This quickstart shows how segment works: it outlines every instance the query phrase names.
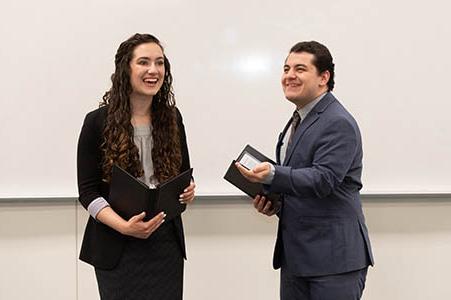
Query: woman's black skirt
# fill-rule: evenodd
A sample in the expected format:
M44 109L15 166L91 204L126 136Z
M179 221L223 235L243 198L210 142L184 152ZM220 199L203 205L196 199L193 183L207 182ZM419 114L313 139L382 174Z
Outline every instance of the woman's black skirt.
M141 300L181 300L183 292L183 268L184 262L180 245L177 239L175 228L173 222L163 223L147 240L129 238L126 244L121 258L117 266L111 270L95 269L100 295L102 300L124 300L128 299Z

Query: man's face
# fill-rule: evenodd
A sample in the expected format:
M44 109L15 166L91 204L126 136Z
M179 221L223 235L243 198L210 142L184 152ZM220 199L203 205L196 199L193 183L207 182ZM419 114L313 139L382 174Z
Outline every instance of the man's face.
M328 71L318 74L318 70L313 64L314 55L306 52L301 52L299 53L290 53L287 58L285 63L281 81L285 97L292 102L298 107L302 107L312 101L327 90L327 83L330 75Z

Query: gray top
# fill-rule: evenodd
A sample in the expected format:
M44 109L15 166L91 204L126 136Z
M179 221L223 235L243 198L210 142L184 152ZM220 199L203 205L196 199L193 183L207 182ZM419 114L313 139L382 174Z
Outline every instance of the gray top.
M158 183L157 179L155 178L154 173L152 157L151 153L153 145L153 141L151 131L151 126L144 125L146 126L140 126L134 127L134 142L137 147L139 151L139 157L144 171L144 175L137 179L141 179L140 180L151 188L154 188ZM96 218L97 214L105 207L109 206L108 202L101 196L90 203L88 207L88 211L92 217Z
M154 175L154 171L151 151L153 147L153 140L151 132L151 126L141 126L137 127L134 127L134 141L139 151L139 155L142 166L145 174L141 177L139 179L151 188L155 188L158 182Z

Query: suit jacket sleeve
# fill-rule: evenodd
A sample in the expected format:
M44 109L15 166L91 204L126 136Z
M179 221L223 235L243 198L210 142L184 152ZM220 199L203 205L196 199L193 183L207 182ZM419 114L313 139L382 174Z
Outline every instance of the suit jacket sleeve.
M87 115L84 121L79 138L77 153L77 172L79 196L79 201L86 210L90 203L97 198L102 196L100 191L102 182L101 155L100 145L101 143L101 129L97 123L96 113L92 112Z
M320 198L326 197L333 192L338 185L340 185L350 168L356 156L357 151L360 144L360 134L350 121L344 118L340 118L329 122L328 126L322 130L314 144L312 163L308 167L284 166L275 166L275 173L273 181L270 187L270 191L297 196L314 195ZM293 155L294 157L299 149L295 149ZM301 141L296 147L300 147Z

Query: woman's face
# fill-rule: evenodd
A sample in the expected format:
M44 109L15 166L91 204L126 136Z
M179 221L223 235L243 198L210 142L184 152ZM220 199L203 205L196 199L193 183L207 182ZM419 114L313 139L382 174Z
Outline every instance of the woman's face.
M137 46L134 50L132 59L130 63L130 81L132 88L132 96L145 97L152 97L157 94L163 84L165 72L164 59L164 55L162 50L158 44L154 43L145 43Z

